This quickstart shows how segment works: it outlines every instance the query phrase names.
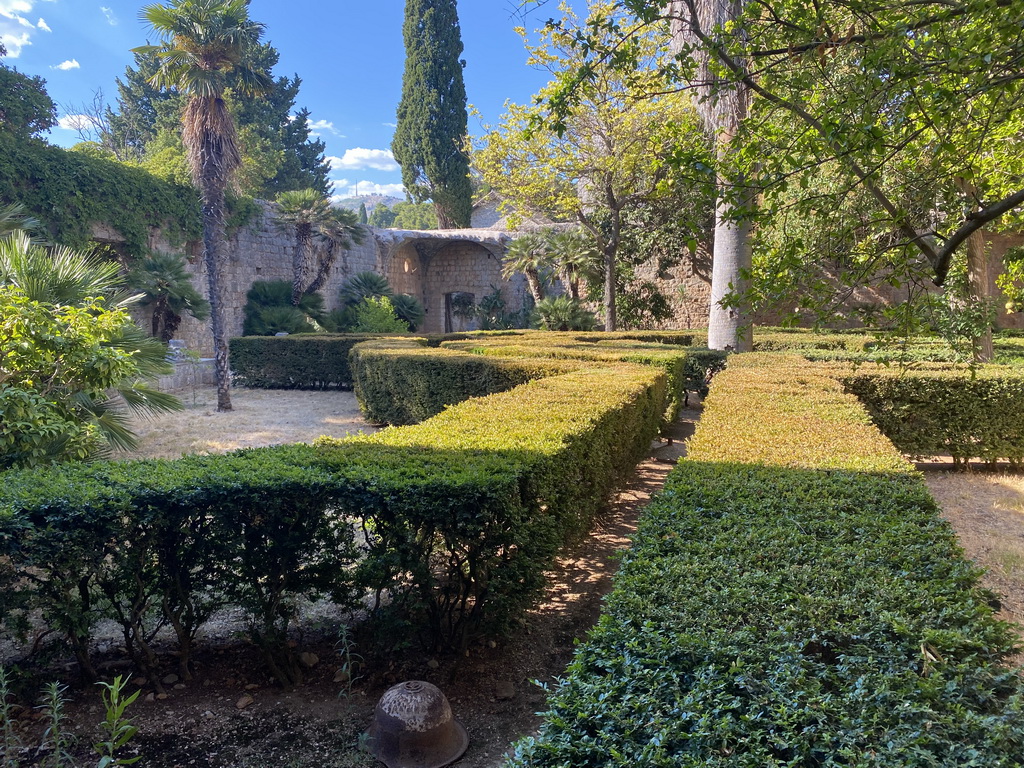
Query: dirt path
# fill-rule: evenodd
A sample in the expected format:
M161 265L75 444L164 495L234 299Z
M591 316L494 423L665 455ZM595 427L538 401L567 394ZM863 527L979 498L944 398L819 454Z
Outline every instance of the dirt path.
M134 418L131 428L141 439L136 451L116 454L115 458L178 458L183 454L222 453L239 448L311 441L321 435L344 437L350 433L377 431L362 416L354 395L350 392L334 391L323 392L232 388L233 411L219 414L216 409L216 389L211 387L198 390L193 398L192 390L176 393L185 405L185 411L160 415L150 419Z
M983 471L953 472L930 469L924 475L930 491L943 510L943 515L953 526L968 557L987 571L982 583L1001 596L1000 618L1019 624L1024 624L1024 475ZM1024 663L1024 656L1017 656L1016 663ZM1024 625L1020 635L1024 643Z
M141 732L136 742L146 768L261 768L270 764L290 768L342 768L377 765L374 759L357 748L377 700L391 684L412 678L435 682L449 696L455 715L466 725L472 741L459 765L468 768L497 768L513 741L536 730L546 696L532 681L550 685L561 675L573 655L575 641L584 637L597 618L618 564L616 553L628 545L640 513L684 451L683 441L692 433L700 409L686 410L670 434L674 442L658 441L625 487L616 494L590 536L559 560L542 603L528 614L521 632L504 641L477 644L461 658L432 657L413 652L369 666L350 692L335 676L341 662L337 637L314 625L305 628L301 646L320 658L309 672L309 682L292 692L282 692L268 677L251 646L236 635L205 643L196 659L198 675L189 685L175 681L164 700L146 689L132 710ZM102 714L96 691L76 691L68 712L85 745ZM225 426L217 438L218 446L255 439L255 430L264 426L258 417L245 421L247 434L231 436ZM273 400L253 409L256 414L264 410L285 411L275 393ZM194 420L202 432L219 417L205 413ZM235 400L239 411L258 399L243 395ZM114 653L107 668L112 672L125 668ZM305 439L320 433L324 421L320 420ZM326 408L345 412L337 399ZM157 451L147 439L142 451ZM304 402L311 393L294 393Z

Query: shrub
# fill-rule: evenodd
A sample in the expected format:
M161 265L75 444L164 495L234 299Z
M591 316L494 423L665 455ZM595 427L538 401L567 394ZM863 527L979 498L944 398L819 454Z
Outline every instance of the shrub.
M236 383L252 388L321 390L335 388L351 389L353 380L348 356L354 345L378 336L365 334L334 335L315 334L292 337L236 337L229 341L229 363Z
M831 376L797 358L754 355L735 357L715 383L688 453L645 515L597 627L579 649L563 684L551 699L539 737L520 741L510 765L769 766L1017 766L1024 757L1024 701L1020 677L1000 666L1014 650L1014 636L1006 624L994 620L976 571L966 560L920 480L868 420L862 408Z
M176 631L185 675L193 637L210 611L227 600L243 606L250 617L250 632L274 674L286 685L298 681L298 670L287 634L296 596L327 594L344 603L354 594L390 594L386 610L397 614L404 626L418 629L425 644L462 647L477 633L506 631L537 596L558 549L587 526L613 484L647 452L666 404L665 375L653 368L621 363L492 359L404 342L377 342L356 356L357 366L403 369L411 380L435 377L457 383L469 371L478 383L461 383L460 397L473 387L514 387L508 391L464 401L415 426L339 441L242 451L225 456L194 456L176 460L74 465L48 471L8 472L0 489L0 587L8 627L33 609L71 641L87 676L92 670L89 654L90 629L97 619L110 616L120 623L131 654L153 679L155 667L147 639L153 620L168 622ZM353 545L353 526L360 525L365 541L358 554ZM287 338L256 340L270 345L306 342ZM451 400L434 401L434 413Z
M985 366L972 376L965 371L951 370L918 370L899 372L862 369L841 376L844 385L864 403L876 425L903 452L917 456L949 454L958 464L974 457L992 461L1007 459L1018 465L1024 458L1024 378L1017 370Z
M534 310L538 327L546 331L591 331L597 326L597 318L593 313L587 310L577 301L573 300L566 296L556 296L543 299L536 304Z
M292 286L291 281L255 281L246 295L247 302L243 310L244 315L243 332L247 336L271 336L279 332L292 333L311 333L317 330L316 322L324 317L324 306L323 297L315 293L303 295L298 306L292 304Z
M391 299L387 297L366 298L352 307L353 313L352 322L350 330L354 333L382 334L393 333L404 333L408 331L408 323L398 317Z

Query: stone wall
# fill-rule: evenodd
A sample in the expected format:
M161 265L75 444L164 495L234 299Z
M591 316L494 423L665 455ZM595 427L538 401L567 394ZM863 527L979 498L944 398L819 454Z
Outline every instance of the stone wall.
M416 296L428 311L421 331L434 333L475 328L475 322L453 317L447 297L454 293L471 293L477 302L497 286L510 313L520 310L529 294L522 274L505 281L501 274L501 259L514 234L500 229L480 229L420 232L369 228L364 243L340 254L322 291L328 310L338 307L338 290L348 278L360 272L375 271L386 276L395 292ZM261 203L261 214L255 221L231 235L225 250L222 275L228 332L230 336L242 335L245 295L256 280L291 280L294 235L275 226L272 204ZM674 315L656 327L665 329L706 327L710 292L706 255L703 259L684 258L679 265L659 274L654 261L637 269L637 279L652 281L668 300ZM999 326L1007 328L1024 328L1024 314L1007 315L994 281L1007 248L1024 244L1024 235L987 235L993 293L1000 311ZM208 322L201 323L186 315L176 335L187 347L205 357L212 356L212 335ZM882 283L857 289L847 303L849 307L867 303L890 304L903 298L902 292ZM198 291L207 294L205 267L197 242L183 247ZM117 233L98 227L96 240L117 243ZM764 312L756 319L761 324L777 322L780 313ZM174 250L155 233L151 248ZM139 323L148 328L148 317L142 316ZM486 216L477 218L478 223L490 222Z
M412 294L423 303L427 312L422 332L442 332L446 326L446 295L457 292L472 293L478 299L498 286L511 311L521 309L524 298L524 282L520 277L507 282L501 278L501 257L510 238L508 233L485 230L411 231L369 228L363 243L339 255L321 292L329 311L339 305L339 289L348 278L360 272L373 271L386 276L395 292ZM245 295L255 281L292 280L293 234L275 226L272 204L261 203L261 216L249 225L232 234L227 243L222 264L222 282L228 335L242 335ZM213 343L210 324L185 316L176 336L185 342L186 348L207 356L212 355ZM208 286L204 260L196 252L189 250L189 267L195 287L208 297Z
M692 259L685 259L676 267L669 269L667 277L658 274L656 265L653 260L636 269L637 279L652 281L667 299L674 310L671 318L657 325L657 329L706 328L710 297L710 284L708 276L695 269ZM990 291L995 300L997 311L997 327L1009 329L1024 329L1024 313L1008 314L1005 310L1006 299L995 283L996 276L1001 273L1003 256L1010 247L1024 246L1024 234L985 234L989 264ZM855 288L842 305L851 327L862 324L852 312L854 308L866 305L887 306L906 300L907 290L893 287L882 280ZM775 325L785 313L779 309L760 312L755 319L760 325Z

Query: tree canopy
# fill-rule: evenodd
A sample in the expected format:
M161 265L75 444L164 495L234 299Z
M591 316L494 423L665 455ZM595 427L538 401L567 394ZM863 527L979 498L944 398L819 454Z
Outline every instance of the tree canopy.
M397 112L397 125L392 143L394 157L402 169L403 184L415 202L433 201L440 228L469 227L472 206L472 191L469 175L469 162L464 146L467 133L466 95L462 72L465 62L460 59L463 49L455 0L406 0L403 31L406 57L401 100Z
M712 81L711 97L741 85L751 93L750 114L730 139L731 152L719 161L744 174L761 190L760 229L798 214L812 232L816 221L830 228L837 209L851 212L842 239L852 267L846 277L862 280L882 269L898 284L925 274L937 285L945 282L956 254L979 228L1005 226L1019 217L1024 197L1024 43L1019 35L1024 21L1024 5L1006 0L973 0L864 3L858 0L819 3L808 0L771 0L761 3L733 3L737 17L729 24L705 24L707 5L728 5L717 0L676 0L668 6L657 0L620 0L616 5L646 26L669 22L685 32L677 59L659 68L680 89L689 90ZM807 285L797 274L817 271L817 254L800 249L798 238L778 238L785 247L759 248L754 273L761 290L774 284ZM591 71L599 60L628 71L637 61L624 53L621 41L633 33L624 25L592 25L574 38ZM575 102L582 76L565 77L551 101L557 107Z
M528 106L509 104L500 126L488 132L474 152L473 162L484 183L499 194L513 224L535 213L558 222L578 222L591 236L604 260L605 328L612 331L616 326L615 307L617 258L625 216L671 194L678 183L694 189L694 210L679 211L682 217L701 212L710 188L705 173L686 178L677 171L706 154L706 144L696 125L696 115L685 93L652 94L665 88L656 62L664 53L665 37L631 27L627 49L638 65L630 74L616 67L591 66L573 45L573 40L587 28L567 9L563 22L544 31L540 44L531 48L529 63L550 69L554 80L538 94L536 104ZM560 97L559 83L567 78L579 84L572 100L553 121L549 104ZM609 2L593 5L587 24L594 26L598 19L619 20Z

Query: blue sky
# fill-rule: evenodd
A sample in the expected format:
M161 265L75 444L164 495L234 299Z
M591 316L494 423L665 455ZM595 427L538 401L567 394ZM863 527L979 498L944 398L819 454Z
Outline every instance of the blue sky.
M356 1L352 0L251 0L251 17L267 25L266 37L282 54L275 75L299 75L303 81L296 107L307 107L331 158L336 194L381 192L401 196L400 175L389 150L401 84L404 55L401 31L405 0ZM146 42L148 32L137 16L144 3L129 0L0 0L0 37L9 51L5 64L46 79L49 92L65 118L101 88L107 102L116 99L115 80L133 60L129 49ZM525 47L512 28L521 24L533 30L556 12L554 1L527 12L525 19L517 13L520 0L460 0L459 9L467 66L465 72L468 100L489 124L498 121L505 100L525 102L547 81L547 73L527 68ZM55 128L48 140L65 147L78 141L73 128ZM470 133L480 133L479 121L470 117ZM585 0L576 0L574 7L585 7Z

